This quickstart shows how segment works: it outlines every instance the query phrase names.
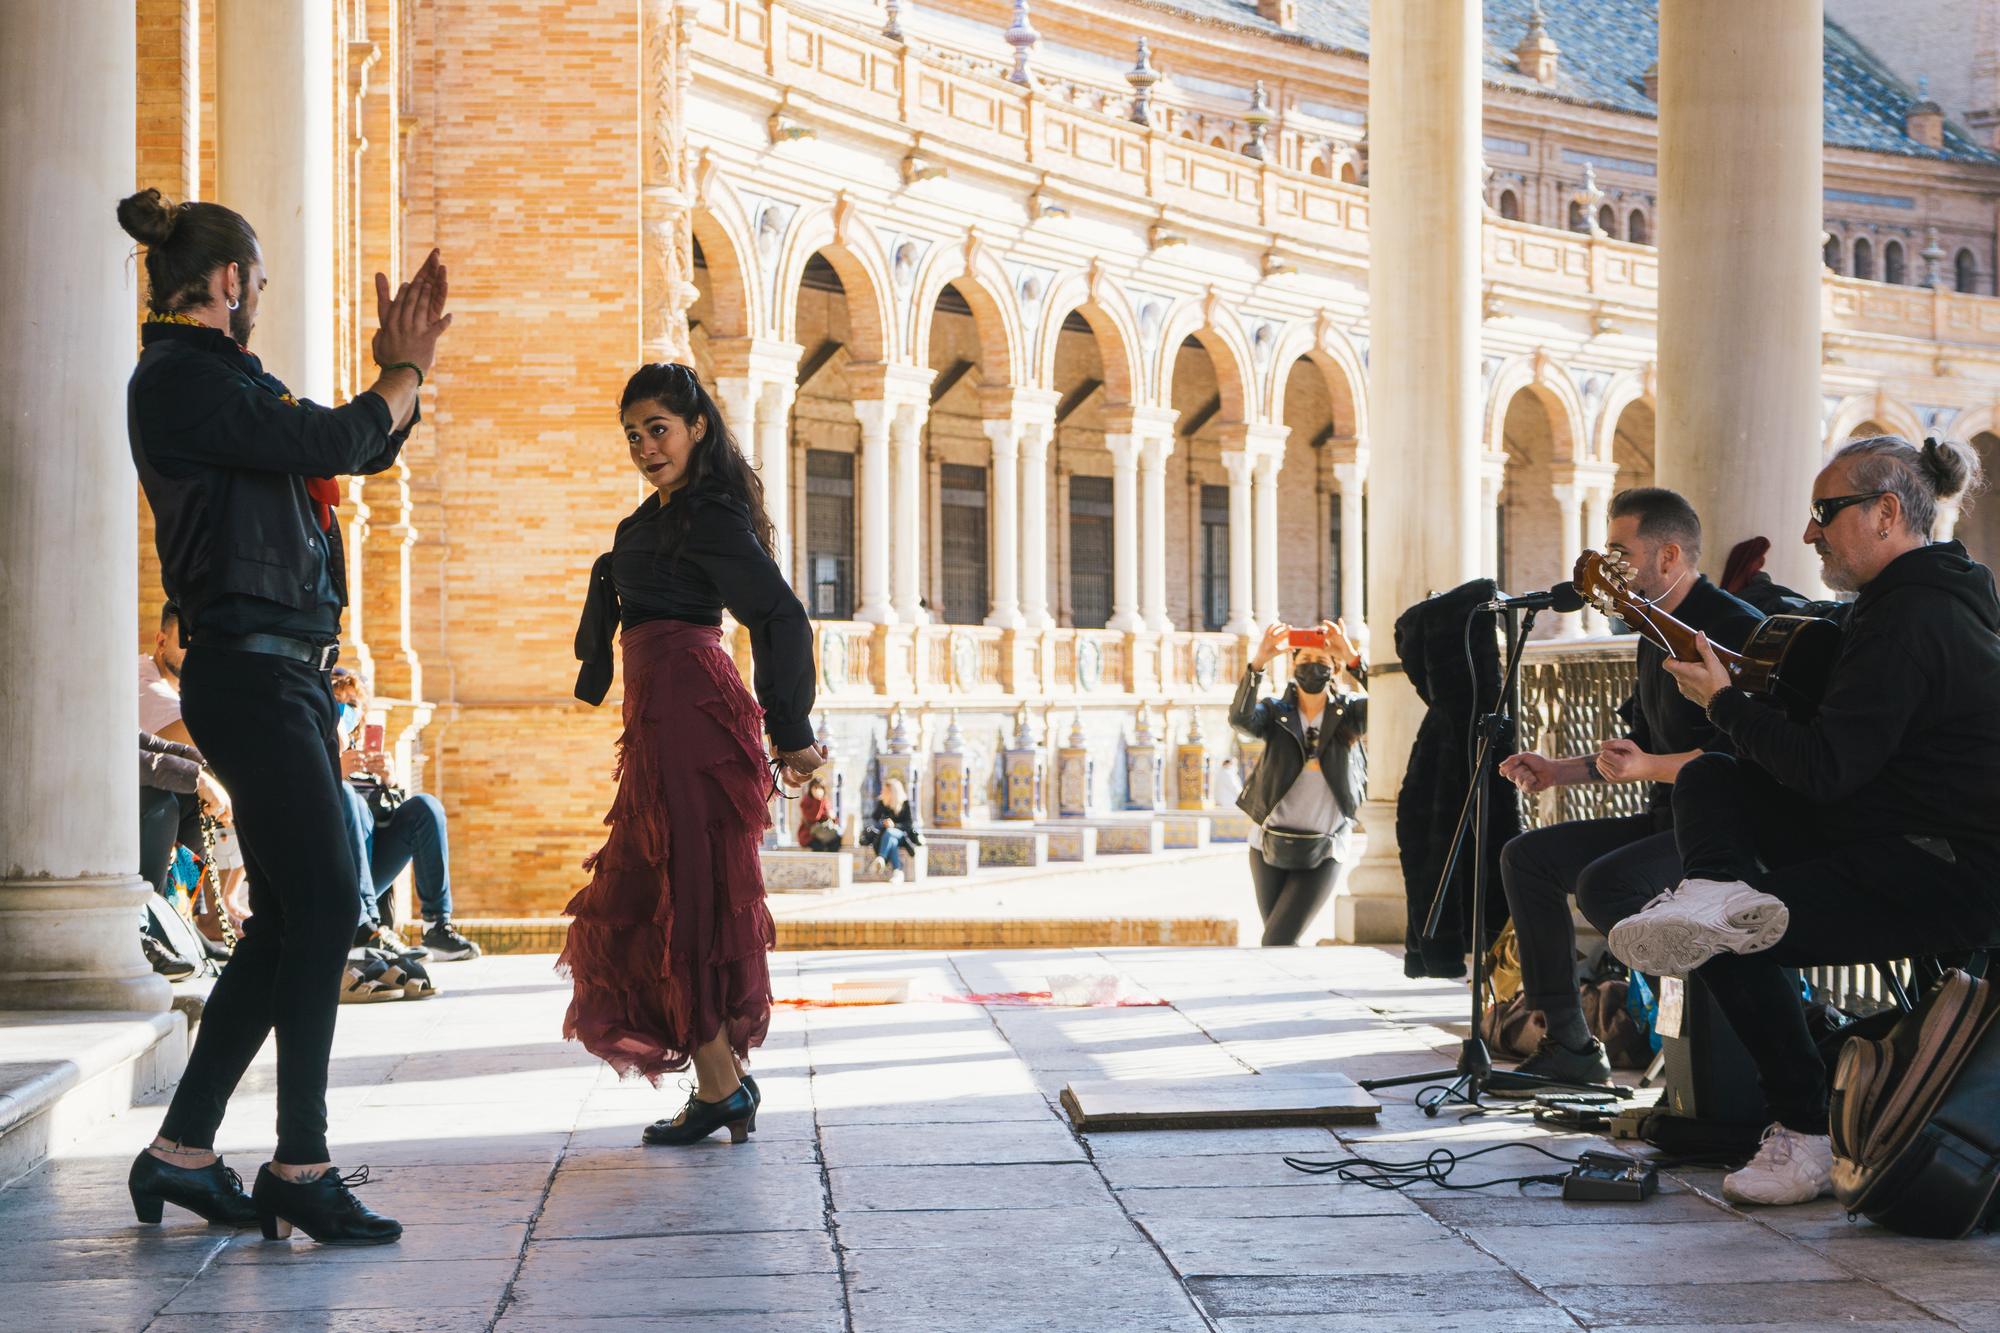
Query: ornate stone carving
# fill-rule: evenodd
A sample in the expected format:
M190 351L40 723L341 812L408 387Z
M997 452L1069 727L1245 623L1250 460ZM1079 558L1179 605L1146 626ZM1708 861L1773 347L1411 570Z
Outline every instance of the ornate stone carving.
M1039 34L1030 23L1028 0L1014 0L1011 24L1004 34L1006 41L1014 49L1014 65L1008 76L1010 81L1023 85L1030 84L1030 55L1039 40Z
M683 126L687 92L693 78L689 52L698 5L694 0L643 0L642 41L647 99L643 122L641 229L643 247L641 305L643 355L650 361L691 361L687 313L698 295L693 276L693 242L689 201L690 169Z
M1161 76L1151 63L1148 39L1140 37L1137 44L1137 59L1134 66L1124 77L1135 93L1128 119L1142 125L1150 125L1152 114L1152 91Z
M1266 158L1265 136L1273 115L1269 105L1264 81L1260 80L1255 81L1251 106L1244 117L1250 131L1250 138L1243 151L1246 156L1261 161Z

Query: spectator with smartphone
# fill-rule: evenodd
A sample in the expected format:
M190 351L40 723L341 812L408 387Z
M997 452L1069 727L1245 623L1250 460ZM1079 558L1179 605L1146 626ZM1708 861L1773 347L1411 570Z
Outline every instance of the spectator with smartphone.
M364 681L352 670L336 667L331 674L335 701L339 705L340 761L360 877L359 888L361 910L355 943L442 962L480 957L480 947L457 931L451 920L452 903L446 813L437 798L424 793L409 794L393 782L381 724L366 722L369 695ZM420 950L409 950L387 925L386 894L405 867L412 866L421 912L428 923Z
M1258 825L1249 842L1250 865L1266 946L1292 945L1331 895L1339 865L1347 858L1352 825L1366 790L1366 757L1362 742L1366 727L1365 666L1340 621L1298 631L1281 622L1268 627L1249 660L1231 708L1230 721L1237 730L1265 743L1263 755L1236 803ZM1259 698L1266 668L1280 651L1291 654L1292 681L1277 698ZM1335 689L1337 675L1353 688Z

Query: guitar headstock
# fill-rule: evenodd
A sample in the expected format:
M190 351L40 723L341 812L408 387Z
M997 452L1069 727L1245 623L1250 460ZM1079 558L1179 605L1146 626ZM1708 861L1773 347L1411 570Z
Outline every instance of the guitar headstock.
M1636 618L1631 614L1635 600L1630 584L1633 569L1623 558L1615 554L1586 550L1577 560L1573 569L1573 586L1586 602L1608 617L1619 618L1630 621Z

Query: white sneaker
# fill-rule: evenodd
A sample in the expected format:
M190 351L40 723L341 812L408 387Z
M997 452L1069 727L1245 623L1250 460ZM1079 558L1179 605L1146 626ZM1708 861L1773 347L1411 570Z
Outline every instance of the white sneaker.
M1732 1202L1765 1205L1790 1205L1810 1202L1831 1192L1832 1151L1829 1136L1801 1134L1774 1122L1765 1132L1758 1152L1746 1166L1724 1177L1723 1196Z
M886 863L883 857L878 855L873 857L871 864L871 871L875 873L880 873L884 871L886 867Z
M902 884L905 880L905 872L899 868L890 873L890 882L894 884Z
M1720 953L1749 954L1769 949L1783 937L1790 919L1785 903L1740 881L1689 879L1653 900L1638 913L1614 925L1607 940L1612 953L1629 966L1650 974L1686 974Z

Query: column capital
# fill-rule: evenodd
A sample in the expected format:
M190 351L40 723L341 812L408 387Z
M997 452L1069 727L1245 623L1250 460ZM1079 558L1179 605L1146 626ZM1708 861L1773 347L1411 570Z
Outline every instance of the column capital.
M1017 457L1024 429L1023 423L1013 417L989 417L982 419L981 425L988 438L992 454L996 461L1004 458L1011 461Z
M927 408L934 371L928 368L881 362L870 362L848 366L847 377L858 399L891 402L899 407L921 405Z
M1596 461L1579 461L1553 464L1550 471L1552 483L1558 486L1574 487L1580 492L1600 492L1615 486L1618 470L1616 464Z
M1171 436L1179 414L1177 409L1128 405L1106 408L1103 414L1104 429L1108 436L1114 434L1135 436L1149 438L1162 435Z
M1127 433L1106 433L1103 438L1104 447L1112 456L1115 469L1120 471L1133 470L1137 468L1144 444L1143 437Z
M1223 450L1220 454L1220 459L1233 485L1248 485L1255 465L1255 455L1240 448Z
M1256 475L1261 482L1272 486L1282 465L1282 455L1268 452L1259 452L1253 456Z
M1220 438L1225 447L1260 456L1271 455L1283 457L1291 431L1290 427L1282 423L1238 423L1220 428Z
M728 377L745 378L762 384L780 380L790 383L795 380L803 348L794 343L749 337L716 339L708 345L714 376L718 380Z
M1007 385L984 388L980 394L980 409L982 417L988 420L1004 419L1014 421L1022 425L1039 424L1053 425L1056 411L1062 396L1053 390Z

